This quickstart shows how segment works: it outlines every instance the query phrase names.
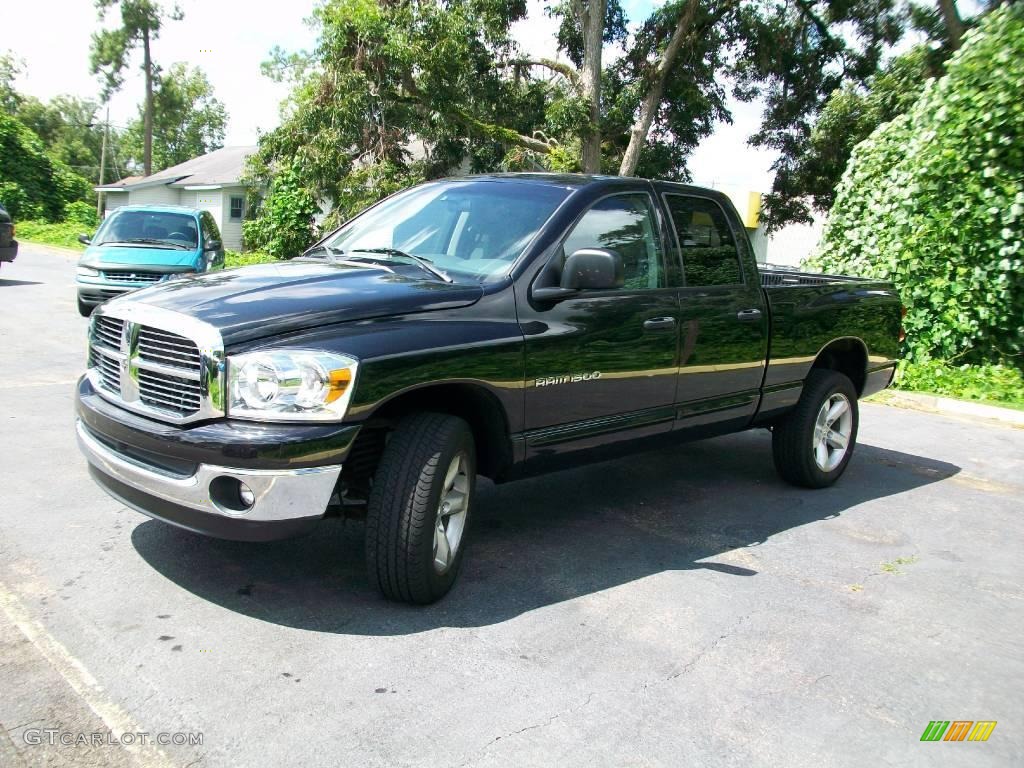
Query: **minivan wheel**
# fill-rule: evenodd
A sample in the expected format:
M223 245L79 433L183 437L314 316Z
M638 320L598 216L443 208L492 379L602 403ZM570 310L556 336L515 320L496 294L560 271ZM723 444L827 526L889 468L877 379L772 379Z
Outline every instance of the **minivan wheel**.
M83 302L80 297L77 301L78 310L81 316L86 318L90 317L94 309L94 306Z
M419 413L404 418L390 436L376 471L367 507L366 554L369 578L388 599L418 604L432 603L446 594L454 582L462 560L475 489L476 465L473 435L467 423L460 418L440 413Z
M793 484L810 488L821 488L831 485L844 473L855 448L859 417L856 389L848 377L835 371L816 369L808 376L801 397L793 411L777 424L773 430L773 457L776 470L782 478Z

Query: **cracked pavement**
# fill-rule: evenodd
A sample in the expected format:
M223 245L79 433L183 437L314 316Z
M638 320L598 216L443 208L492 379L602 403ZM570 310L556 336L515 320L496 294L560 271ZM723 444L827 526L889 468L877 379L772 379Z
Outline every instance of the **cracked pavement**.
M808 491L787 487L772 472L769 434L759 430L498 487L482 481L467 560L455 590L435 607L415 608L384 603L365 581L360 521L330 521L305 539L254 545L204 539L149 520L106 497L89 479L73 437L71 386L84 362L85 323L74 310L74 255L24 244L17 261L0 272L0 336L7 354L0 389L0 444L5 448L0 518L0 755L1 765L342 766L757 766L1018 766L1024 753L1021 719L1024 678L1024 589L1019 565L1024 543L1024 430L868 404L862 407L860 443L847 475L831 490ZM64 747L26 744L32 726L83 732L202 732L203 745ZM998 720L986 743L921 743L922 731L932 719Z

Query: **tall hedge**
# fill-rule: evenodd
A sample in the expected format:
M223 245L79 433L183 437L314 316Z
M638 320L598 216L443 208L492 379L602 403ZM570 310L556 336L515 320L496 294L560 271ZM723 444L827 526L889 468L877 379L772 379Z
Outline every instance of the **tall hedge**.
M47 155L40 139L34 132L10 115L0 112L0 200L15 219L44 219L55 222L63 217L66 203L86 199L90 196L91 186L88 180L72 171L69 167Z
M1024 366L1024 126L1024 8L1013 6L993 11L965 37L963 46L949 62L946 75L929 83L909 112L877 129L855 148L826 225L822 247L809 264L826 271L894 279L907 309L907 357L917 362L932 359L969 363L1005 360Z

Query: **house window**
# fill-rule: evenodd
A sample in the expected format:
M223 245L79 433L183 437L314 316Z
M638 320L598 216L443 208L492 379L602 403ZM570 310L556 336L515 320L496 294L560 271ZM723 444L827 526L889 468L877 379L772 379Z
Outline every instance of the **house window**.
M244 196L230 196L230 221L236 222L242 220L244 208Z

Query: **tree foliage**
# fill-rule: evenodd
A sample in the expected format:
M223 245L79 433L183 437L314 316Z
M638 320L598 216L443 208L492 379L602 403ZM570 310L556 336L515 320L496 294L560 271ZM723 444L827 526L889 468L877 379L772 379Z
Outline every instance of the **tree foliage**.
M0 157L4 158L0 166L0 200L15 219L44 219L55 221L63 218L66 203L87 198L90 192L89 182L75 173L64 164L47 154L38 136L15 118L0 112Z
M155 172L223 147L227 116L223 103L216 98L211 84L202 69L189 67L183 63L174 63L166 73L157 71L154 81L154 110L152 168ZM144 107L140 107L138 118L129 124L123 138L122 158L141 168L144 154Z
M928 84L909 112L884 125L855 148L827 224L822 249L812 265L828 270L894 279L907 307L908 358L916 363L932 359L969 363L1013 359L1020 368L1024 343L1024 112L1024 8L1012 6L991 12L978 27L965 33L962 47L949 61L946 75Z
M183 14L176 5L169 12L153 0L95 0L100 21L104 20L108 11L117 6L120 10L120 24L113 28L105 28L93 33L90 60L91 73L102 75L104 86L103 94L104 100L123 86L124 72L128 66L132 51L137 48L142 48L143 60L142 67L145 79L143 145L143 162L145 175L151 174L151 160L154 113L154 85L156 69L151 56L151 44L159 35L164 20L180 20Z
M98 105L95 101L64 95L60 95L45 103L32 96L22 96L16 114L17 118L36 133L51 156L69 166L76 172L93 181L98 180L103 130Z
M293 257L307 247L313 238L313 218L319 209L316 200L302 182L301 175L295 168L286 167L281 169L275 177L266 199L263 204L259 218L243 221L243 235L247 248L264 251L278 258Z

